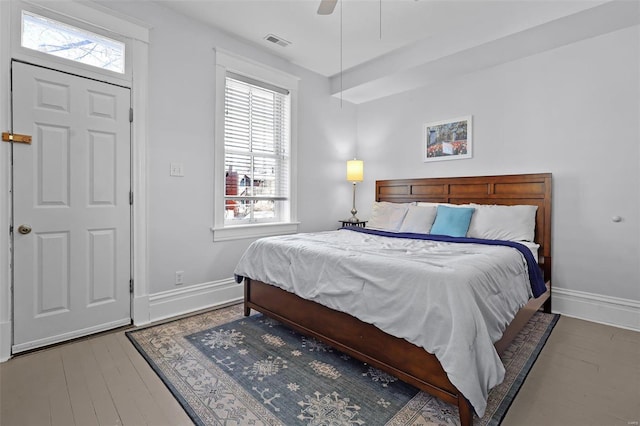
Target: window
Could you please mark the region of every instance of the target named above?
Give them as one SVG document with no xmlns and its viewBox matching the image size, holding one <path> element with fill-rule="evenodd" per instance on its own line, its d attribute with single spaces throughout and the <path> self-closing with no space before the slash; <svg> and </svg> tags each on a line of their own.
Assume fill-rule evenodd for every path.
<svg viewBox="0 0 640 426">
<path fill-rule="evenodd" d="M 212 228 L 214 241 L 219 241 L 277 235 L 297 232 L 296 211 L 296 140 L 297 132 L 296 117 L 298 78 L 220 49 L 216 49 L 216 103 L 214 157 L 214 224 Z"/>
<path fill-rule="evenodd" d="M 289 159 L 290 98 L 289 91 L 232 73 L 226 74 L 225 93 L 224 151 L 225 159 L 225 204 L 224 221 L 226 225 L 269 222 L 280 222 L 288 220 L 289 186 Z"/>
<path fill-rule="evenodd" d="M 22 11 L 21 46 L 26 48 L 88 65 L 122 74 L 125 72 L 125 44 L 121 42 L 32 13 L 27 11 Z"/>
</svg>

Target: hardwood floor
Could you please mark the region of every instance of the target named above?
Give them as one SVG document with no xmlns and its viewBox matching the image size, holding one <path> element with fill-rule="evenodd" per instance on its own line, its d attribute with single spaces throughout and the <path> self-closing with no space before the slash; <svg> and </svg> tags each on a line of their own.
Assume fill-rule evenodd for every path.
<svg viewBox="0 0 640 426">
<path fill-rule="evenodd" d="M 16 357 L 0 365 L 0 426 L 81 425 L 192 425 L 192 422 L 158 377 L 125 336 L 122 330 Z"/>
<path fill-rule="evenodd" d="M 505 418 L 503 425 L 591 425 L 598 426 L 621 425 L 638 425 L 640 420 L 640 333 L 566 317 L 562 317 L 555 328 Z"/>
<path fill-rule="evenodd" d="M 0 426 L 76 425 L 80 426 L 99 425 L 192 425 L 191 421 L 161 381 L 129 342 L 122 330 L 16 357 L 0 365 Z M 637 425 L 640 420 L 640 333 L 569 318 L 562 317 L 553 332 L 503 422 L 504 426 L 548 425 L 552 426 L 591 425 L 598 426 L 621 425 Z"/>
</svg>

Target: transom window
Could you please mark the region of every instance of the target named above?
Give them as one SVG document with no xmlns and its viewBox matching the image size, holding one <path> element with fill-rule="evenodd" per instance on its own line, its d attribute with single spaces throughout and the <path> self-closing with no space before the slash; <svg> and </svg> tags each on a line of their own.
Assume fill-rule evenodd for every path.
<svg viewBox="0 0 640 426">
<path fill-rule="evenodd" d="M 281 222 L 289 220 L 290 126 L 290 98 L 289 91 L 278 87 L 233 73 L 227 71 L 225 84 L 224 159 L 225 168 L 224 217 L 225 225 L 245 224 L 267 222 Z"/>
<path fill-rule="evenodd" d="M 99 68 L 124 74 L 125 70 L 125 43 L 78 28 L 23 10 L 22 15 L 21 45 L 26 48 Z"/>
</svg>

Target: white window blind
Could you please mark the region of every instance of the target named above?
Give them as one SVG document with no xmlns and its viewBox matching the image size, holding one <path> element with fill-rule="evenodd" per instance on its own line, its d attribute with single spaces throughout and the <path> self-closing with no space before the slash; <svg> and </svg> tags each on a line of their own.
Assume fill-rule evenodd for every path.
<svg viewBox="0 0 640 426">
<path fill-rule="evenodd" d="M 224 137 L 225 175 L 224 216 L 226 225 L 251 223 L 287 221 L 289 212 L 290 138 L 290 97 L 288 91 L 248 78 L 228 72 L 225 83 L 225 114 Z"/>
</svg>

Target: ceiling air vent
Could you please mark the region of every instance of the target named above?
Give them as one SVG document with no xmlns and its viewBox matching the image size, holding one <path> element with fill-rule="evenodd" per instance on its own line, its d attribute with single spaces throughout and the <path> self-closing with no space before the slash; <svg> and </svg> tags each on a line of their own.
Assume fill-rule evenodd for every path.
<svg viewBox="0 0 640 426">
<path fill-rule="evenodd" d="M 270 42 L 278 45 L 282 47 L 286 47 L 292 43 L 282 38 L 272 34 L 268 34 L 268 35 L 264 37 L 264 39 Z"/>
</svg>

